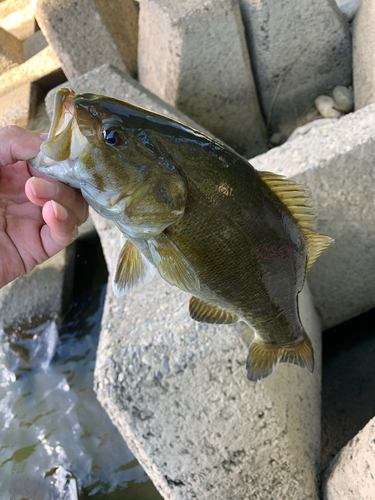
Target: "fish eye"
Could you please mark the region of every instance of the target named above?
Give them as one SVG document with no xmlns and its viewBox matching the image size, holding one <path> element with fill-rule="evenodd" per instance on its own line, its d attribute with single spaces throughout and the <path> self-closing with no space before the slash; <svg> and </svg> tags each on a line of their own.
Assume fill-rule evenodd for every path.
<svg viewBox="0 0 375 500">
<path fill-rule="evenodd" d="M 103 141 L 107 144 L 111 146 L 118 146 L 124 143 L 125 142 L 124 133 L 120 128 L 116 128 L 108 126 L 104 126 L 101 131 L 101 137 Z"/>
</svg>

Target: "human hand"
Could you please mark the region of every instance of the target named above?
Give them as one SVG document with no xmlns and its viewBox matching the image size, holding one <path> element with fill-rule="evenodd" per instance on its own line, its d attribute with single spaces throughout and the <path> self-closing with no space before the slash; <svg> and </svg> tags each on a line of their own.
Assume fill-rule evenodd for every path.
<svg viewBox="0 0 375 500">
<path fill-rule="evenodd" d="M 25 160 L 36 156 L 46 135 L 29 131 L 13 125 L 0 128 L 0 288 L 16 278 L 32 271 L 35 266 L 44 262 L 74 241 L 78 235 L 78 226 L 88 219 L 88 206 L 80 191 L 45 176 L 30 166 Z"/>
</svg>

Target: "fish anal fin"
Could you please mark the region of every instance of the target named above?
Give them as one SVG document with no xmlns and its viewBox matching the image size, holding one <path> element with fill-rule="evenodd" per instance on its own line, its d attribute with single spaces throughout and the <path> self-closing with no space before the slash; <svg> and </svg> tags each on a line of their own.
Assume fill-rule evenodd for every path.
<svg viewBox="0 0 375 500">
<path fill-rule="evenodd" d="M 298 224 L 306 242 L 307 252 L 307 256 L 306 273 L 310 270 L 312 266 L 317 259 L 328 247 L 334 240 L 328 236 L 321 234 L 311 229 L 315 224 L 314 220 L 315 215 L 312 211 L 313 207 L 305 204 L 312 198 L 303 193 L 307 193 L 303 186 L 294 182 L 293 180 L 287 179 L 283 176 L 269 172 L 258 172 L 259 176 L 271 190 L 286 206 Z"/>
<path fill-rule="evenodd" d="M 117 297 L 121 296 L 129 292 L 137 290 L 143 287 L 146 283 L 150 281 L 154 274 L 154 267 L 130 241 L 125 240 L 120 252 L 116 263 L 116 267 L 112 282 L 113 290 Z"/>
<path fill-rule="evenodd" d="M 198 277 L 192 265 L 175 243 L 171 239 L 168 235 L 161 233 L 148 240 L 149 248 L 154 262 L 160 274 L 167 282 L 180 288 L 185 291 L 192 293 L 198 291 L 200 286 Z"/>
<path fill-rule="evenodd" d="M 272 344 L 267 344 L 262 342 L 256 338 L 250 346 L 247 362 L 247 378 L 252 381 L 256 381 L 270 375 L 281 362 L 296 364 L 302 367 L 306 367 L 311 374 L 314 369 L 314 358 L 313 349 L 309 337 L 305 334 L 304 338 L 300 341 L 294 344 L 279 346 Z"/>
<path fill-rule="evenodd" d="M 306 273 L 310 270 L 312 266 L 318 258 L 330 245 L 334 240 L 328 236 L 324 235 L 312 230 L 303 231 L 307 247 L 307 254 Z"/>
<path fill-rule="evenodd" d="M 191 318 L 196 321 L 201 322 L 215 324 L 231 324 L 239 322 L 239 317 L 235 314 L 227 311 L 223 309 L 218 306 L 211 305 L 198 298 L 193 296 L 190 300 L 189 306 L 189 310 Z"/>
</svg>

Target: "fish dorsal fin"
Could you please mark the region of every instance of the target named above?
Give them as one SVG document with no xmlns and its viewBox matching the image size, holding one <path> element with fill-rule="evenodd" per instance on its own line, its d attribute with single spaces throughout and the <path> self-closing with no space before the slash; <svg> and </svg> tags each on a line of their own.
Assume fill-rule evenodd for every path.
<svg viewBox="0 0 375 500">
<path fill-rule="evenodd" d="M 297 183 L 292 180 L 287 179 L 283 176 L 269 172 L 263 172 L 259 171 L 258 173 L 261 178 L 272 191 L 286 206 L 298 224 L 302 232 L 306 242 L 307 252 L 307 256 L 306 273 L 310 270 L 312 266 L 317 259 L 328 247 L 334 240 L 328 236 L 320 234 L 311 228 L 315 225 L 314 218 L 317 215 L 312 212 L 313 208 L 305 203 L 313 198 L 305 195 L 308 191 L 304 189 L 302 185 Z"/>
<path fill-rule="evenodd" d="M 154 267 L 130 241 L 125 240 L 117 259 L 115 272 L 113 278 L 113 290 L 117 297 L 121 296 L 132 291 L 138 290 L 151 280 L 154 274 Z"/>
<path fill-rule="evenodd" d="M 198 277 L 192 265 L 175 243 L 165 233 L 161 233 L 148 240 L 149 248 L 154 262 L 160 274 L 167 282 L 180 288 L 185 291 L 192 293 L 198 291 L 200 286 Z"/>
<path fill-rule="evenodd" d="M 227 311 L 217 306 L 212 305 L 205 302 L 198 298 L 193 296 L 190 300 L 189 309 L 190 315 L 193 320 L 200 322 L 215 324 L 230 324 L 239 322 L 239 317 L 235 314 Z"/>
</svg>

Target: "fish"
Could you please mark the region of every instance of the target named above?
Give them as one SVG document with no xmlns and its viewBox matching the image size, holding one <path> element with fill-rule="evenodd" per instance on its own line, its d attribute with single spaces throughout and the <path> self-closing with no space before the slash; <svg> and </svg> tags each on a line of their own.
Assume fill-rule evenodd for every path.
<svg viewBox="0 0 375 500">
<path fill-rule="evenodd" d="M 115 98 L 89 93 L 75 94 L 72 89 L 62 88 L 56 93 L 53 118 L 48 137 L 37 156 L 30 160 L 31 165 L 44 174 L 79 189 L 91 207 L 104 217 L 113 221 L 123 235 L 123 244 L 119 253 L 113 278 L 113 291 L 118 296 L 140 289 L 158 272 L 165 281 L 191 294 L 189 313 L 195 321 L 216 324 L 233 324 L 242 320 L 254 330 L 254 339 L 249 348 L 246 366 L 248 380 L 255 381 L 268 377 L 282 361 L 298 365 L 313 373 L 314 357 L 312 344 L 301 322 L 298 309 L 298 295 L 304 284 L 306 274 L 319 256 L 326 250 L 333 240 L 313 229 L 315 222 L 307 191 L 299 184 L 275 173 L 257 171 L 248 161 L 222 142 L 178 121 Z"/>
</svg>

